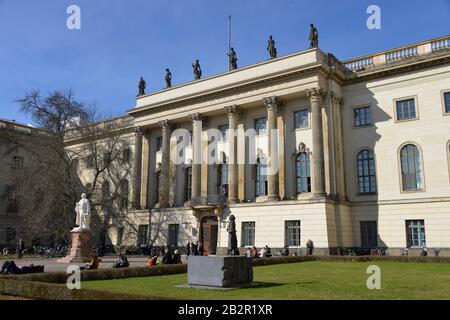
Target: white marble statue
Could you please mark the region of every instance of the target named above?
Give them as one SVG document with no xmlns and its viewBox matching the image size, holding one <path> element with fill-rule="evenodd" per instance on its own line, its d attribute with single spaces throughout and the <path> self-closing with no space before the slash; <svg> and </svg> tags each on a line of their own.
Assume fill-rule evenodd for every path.
<svg viewBox="0 0 450 320">
<path fill-rule="evenodd" d="M 90 204 L 88 199 L 87 198 L 85 193 L 84 192 L 81 196 L 81 200 L 80 201 L 76 203 L 75 211 L 77 215 L 76 216 L 76 225 L 79 227 L 74 228 L 73 231 L 89 230 L 90 218 Z"/>
</svg>

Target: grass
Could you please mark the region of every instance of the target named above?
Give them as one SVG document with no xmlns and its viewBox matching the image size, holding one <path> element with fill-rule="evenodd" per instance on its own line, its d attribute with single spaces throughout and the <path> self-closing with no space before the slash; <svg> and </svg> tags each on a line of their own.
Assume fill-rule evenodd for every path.
<svg viewBox="0 0 450 320">
<path fill-rule="evenodd" d="M 189 288 L 179 288 L 175 285 L 187 283 L 187 275 L 185 274 L 139 278 L 82 282 L 82 288 L 102 290 L 142 295 L 155 295 L 177 299 L 259 299 L 263 300 L 280 299 L 387 299 L 450 299 L 450 265 L 446 263 L 410 263 L 388 262 L 335 262 L 316 261 L 310 262 L 254 267 L 254 281 L 262 284 L 257 287 L 225 291 L 217 290 L 204 290 Z M 367 279 L 370 275 L 365 272 L 369 265 L 378 265 L 381 269 L 381 290 L 368 290 L 366 284 Z"/>
</svg>

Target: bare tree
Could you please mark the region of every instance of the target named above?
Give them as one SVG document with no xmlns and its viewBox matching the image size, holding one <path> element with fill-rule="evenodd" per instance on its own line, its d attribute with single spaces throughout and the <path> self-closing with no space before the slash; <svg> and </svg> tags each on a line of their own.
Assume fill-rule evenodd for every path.
<svg viewBox="0 0 450 320">
<path fill-rule="evenodd" d="M 33 90 L 17 101 L 20 105 L 21 111 L 31 116 L 34 121 L 42 130 L 34 130 L 35 134 L 25 135 L 14 132 L 2 132 L 0 138 L 7 142 L 10 147 L 4 153 L 13 152 L 13 148 L 23 148 L 31 157 L 22 170 L 14 173 L 14 185 L 17 190 L 21 213 L 23 211 L 21 236 L 30 242 L 67 242 L 69 231 L 75 224 L 74 206 L 83 191 L 91 199 L 93 211 L 92 228 L 94 233 L 100 234 L 101 243 L 105 241 L 110 229 L 118 225 L 132 224 L 126 217 L 125 210 L 129 202 L 129 184 L 131 169 L 130 152 L 127 136 L 131 130 L 123 120 L 121 125 L 107 125 L 118 123 L 120 119 L 106 122 L 100 120 L 96 106 L 76 100 L 72 91 L 54 91 L 43 97 L 38 90 Z"/>
</svg>

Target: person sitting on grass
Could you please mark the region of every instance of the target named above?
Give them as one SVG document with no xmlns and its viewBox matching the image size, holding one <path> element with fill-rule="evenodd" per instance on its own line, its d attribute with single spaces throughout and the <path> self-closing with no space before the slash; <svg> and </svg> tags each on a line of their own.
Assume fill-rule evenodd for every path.
<svg viewBox="0 0 450 320">
<path fill-rule="evenodd" d="M 178 250 L 175 250 L 173 255 L 172 258 L 172 264 L 182 264 L 181 257 L 181 256 Z"/>
<path fill-rule="evenodd" d="M 92 253 L 91 255 L 91 259 L 89 263 L 87 263 L 84 267 L 80 267 L 80 270 L 96 270 L 98 269 L 100 260 L 99 259 L 96 253 Z"/>
<path fill-rule="evenodd" d="M 154 266 L 158 264 L 157 263 L 158 256 L 156 255 L 153 256 L 148 258 L 146 265 L 148 267 Z"/>
<path fill-rule="evenodd" d="M 119 255 L 119 259 L 118 261 L 114 263 L 113 268 L 124 268 L 129 267 L 129 262 L 127 258 L 124 253 L 122 253 Z"/>
</svg>

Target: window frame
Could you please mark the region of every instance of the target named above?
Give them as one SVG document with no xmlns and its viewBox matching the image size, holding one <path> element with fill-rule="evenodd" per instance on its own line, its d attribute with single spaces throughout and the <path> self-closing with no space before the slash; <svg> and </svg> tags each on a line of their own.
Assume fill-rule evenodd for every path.
<svg viewBox="0 0 450 320">
<path fill-rule="evenodd" d="M 373 127 L 374 125 L 374 117 L 372 104 L 368 103 L 369 104 L 364 104 L 355 106 L 351 108 L 352 112 L 352 128 L 355 129 L 360 129 L 364 128 Z M 368 108 L 370 112 L 371 118 L 371 123 L 369 124 L 361 125 L 357 126 L 355 123 L 355 114 L 356 110 L 362 109 L 366 109 L 364 108 Z"/>
<path fill-rule="evenodd" d="M 414 121 L 420 120 L 419 108 L 418 97 L 417 95 L 412 95 L 414 96 L 410 96 L 399 98 L 397 98 L 393 100 L 394 114 L 394 119 L 395 123 L 400 123 Z M 404 101 L 406 100 L 414 100 L 415 112 L 416 117 L 415 118 L 403 119 L 399 120 L 398 118 L 397 109 L 397 102 Z"/>
<path fill-rule="evenodd" d="M 257 158 L 257 161 L 255 165 L 255 196 L 256 198 L 260 197 L 264 197 L 268 195 L 268 177 L 267 172 L 268 174 L 267 163 L 263 164 L 261 164 L 261 158 Z M 264 184 L 264 188 L 265 190 L 264 194 L 258 193 L 258 185 L 261 185 Z M 261 174 L 261 170 L 262 168 L 266 168 L 265 169 L 266 174 L 264 175 Z M 263 180 L 261 180 L 260 176 L 264 176 L 266 178 Z M 260 186 L 259 190 L 262 187 Z"/>
<path fill-rule="evenodd" d="M 378 194 L 377 173 L 376 157 L 375 153 L 373 149 L 369 147 L 363 147 L 359 149 L 358 149 L 354 156 L 355 166 L 355 170 L 356 194 L 358 196 L 371 196 L 376 195 Z M 359 177 L 360 179 L 359 172 L 359 166 L 358 168 L 359 161 L 358 157 L 362 151 L 367 151 L 371 152 L 373 159 L 374 164 L 374 168 L 375 192 L 370 192 L 364 193 L 360 192 Z M 370 170 L 369 172 L 369 178 L 370 176 Z"/>
<path fill-rule="evenodd" d="M 302 242 L 301 239 L 302 235 L 301 230 L 301 220 L 285 220 L 284 223 L 284 230 L 285 246 L 294 247 L 300 247 Z M 290 244 L 289 239 L 289 230 L 295 229 L 294 228 L 299 230 L 298 233 L 298 243 L 294 244 Z M 298 221 L 298 226 L 294 226 L 290 228 L 288 226 L 289 223 L 297 223 Z"/>
<path fill-rule="evenodd" d="M 425 219 L 406 219 L 405 222 L 406 248 L 419 248 L 426 247 L 426 228 Z M 413 241 L 413 233 L 408 231 L 414 228 L 407 224 L 412 222 L 419 222 L 418 226 L 419 230 L 418 237 L 419 244 L 417 245 L 413 244 L 410 240 L 410 234 Z M 422 245 L 420 237 L 420 232 L 423 227 L 423 233 L 424 237 L 423 242 L 423 247 Z M 421 221 L 424 224 L 420 224 Z"/>
<path fill-rule="evenodd" d="M 185 192 L 184 196 L 185 198 L 185 202 L 187 202 L 191 200 L 192 198 L 192 166 L 189 165 L 184 168 L 184 177 L 185 181 L 184 182 Z"/>
<path fill-rule="evenodd" d="M 400 192 L 401 194 L 414 193 L 419 193 L 426 192 L 426 184 L 424 166 L 424 159 L 422 150 L 420 145 L 414 142 L 410 141 L 403 143 L 398 149 L 397 153 L 398 157 L 398 164 L 399 180 Z M 404 190 L 403 185 L 403 176 L 402 169 L 401 152 L 403 148 L 407 146 L 408 145 L 412 145 L 416 147 L 419 153 L 420 159 L 420 166 L 422 182 L 422 188 L 420 189 Z"/>
<path fill-rule="evenodd" d="M 267 135 L 267 120 L 268 122 L 267 116 L 262 116 L 264 117 L 255 118 L 254 121 L 254 125 L 255 135 L 258 136 L 262 136 Z M 265 119 L 265 129 L 263 131 L 258 127 L 257 126 L 257 122 L 258 124 L 260 120 L 262 123 L 262 119 Z"/>
<path fill-rule="evenodd" d="M 241 222 L 241 247 L 254 246 L 255 246 L 256 240 L 256 222 L 254 221 L 245 221 Z M 253 243 L 248 242 L 245 242 L 245 238 L 249 238 L 248 239 L 250 240 L 251 236 L 250 238 L 251 233 L 248 237 L 246 237 L 246 231 L 248 231 L 249 230 L 253 230 L 252 232 L 253 238 L 252 236 Z M 245 226 L 250 226 L 250 228 L 245 228 Z"/>
<path fill-rule="evenodd" d="M 167 246 L 169 247 L 173 246 L 176 248 L 178 247 L 180 228 L 180 224 L 177 224 L 173 223 L 168 225 L 168 229 L 167 230 L 168 234 L 167 241 Z M 173 239 L 172 240 L 177 240 L 172 242 L 171 244 L 171 234 L 173 233 L 175 234 L 175 238 Z M 173 231 L 171 228 L 175 227 L 173 226 L 176 226 Z M 176 235 L 175 233 L 174 231 L 176 231 Z M 174 242 L 175 244 L 175 245 L 173 244 Z"/>
<path fill-rule="evenodd" d="M 306 152 L 299 152 L 295 154 L 294 162 L 295 170 L 295 188 L 297 196 L 303 194 L 308 194 L 312 192 L 312 181 L 311 164 L 311 160 L 310 153 Z M 301 155 L 305 155 L 307 157 L 306 161 L 308 165 L 307 169 L 307 173 L 308 171 L 310 176 L 306 175 L 306 179 L 310 178 L 309 179 L 308 187 L 308 191 L 304 192 L 299 192 L 298 187 L 298 181 L 301 176 L 299 176 L 298 167 L 297 162 L 298 164 L 298 159 Z"/>
<path fill-rule="evenodd" d="M 14 170 L 18 170 L 23 169 L 24 165 L 24 157 L 22 156 L 13 156 L 12 167 Z M 19 161 L 16 161 L 17 160 Z"/>
<path fill-rule="evenodd" d="M 125 163 L 129 163 L 127 164 L 131 163 L 132 158 L 132 154 L 131 149 L 130 147 L 127 147 L 122 150 L 122 162 Z M 125 156 L 126 153 L 128 153 L 127 158 Z"/>
<path fill-rule="evenodd" d="M 360 247 L 365 248 L 377 248 L 378 246 L 378 221 L 376 220 L 365 220 L 363 221 L 359 221 L 360 223 Z M 375 244 L 374 246 L 370 246 L 369 240 L 369 234 L 367 231 L 366 238 L 365 236 L 368 245 L 366 246 L 364 245 L 363 236 L 363 224 L 367 225 L 366 226 L 366 229 L 364 230 L 368 231 L 368 230 L 367 226 L 370 224 L 368 223 L 376 225 L 375 226 Z"/>
<path fill-rule="evenodd" d="M 445 89 L 447 90 L 442 90 L 441 93 L 442 109 L 443 115 L 446 116 L 450 116 L 450 110 L 448 112 L 446 111 L 445 98 L 445 94 L 449 94 L 450 96 L 450 89 Z M 450 108 L 450 106 L 448 107 Z"/>
<path fill-rule="evenodd" d="M 162 136 L 159 136 L 155 137 L 155 144 L 156 152 L 162 152 L 162 147 L 163 149 L 162 142 L 163 138 Z"/>
<path fill-rule="evenodd" d="M 217 126 L 217 130 L 221 133 L 221 135 L 218 140 L 217 142 L 225 142 L 229 141 L 229 125 L 228 123 L 226 124 L 222 124 Z M 222 127 L 223 128 L 226 127 L 226 130 L 224 131 L 222 131 Z"/>
<path fill-rule="evenodd" d="M 295 131 L 307 130 L 311 129 L 311 113 L 309 108 L 307 107 L 299 109 L 293 111 L 293 127 Z M 307 115 L 306 117 L 308 122 L 306 127 L 296 127 L 296 116 L 295 118 L 296 113 L 305 112 L 306 110 Z"/>
</svg>

